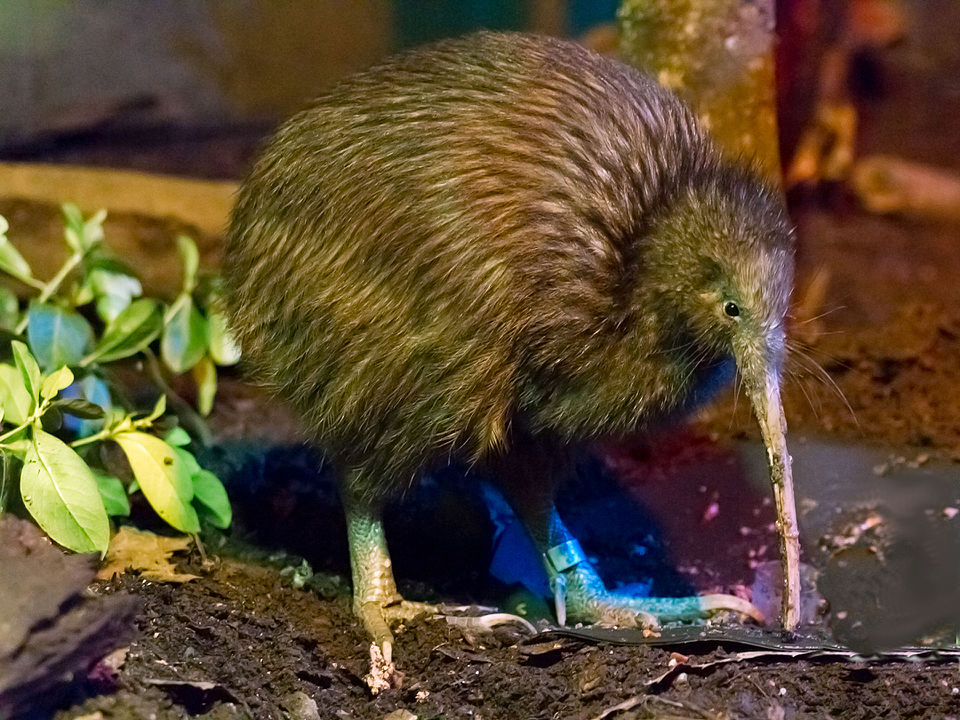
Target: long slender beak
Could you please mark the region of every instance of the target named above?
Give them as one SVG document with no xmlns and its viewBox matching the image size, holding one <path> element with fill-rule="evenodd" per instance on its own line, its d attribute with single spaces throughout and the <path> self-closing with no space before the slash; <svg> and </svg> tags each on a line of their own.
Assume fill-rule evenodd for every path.
<svg viewBox="0 0 960 720">
<path fill-rule="evenodd" d="M 798 626 L 800 611 L 800 556 L 799 539 L 792 473 L 792 460 L 786 445 L 786 424 L 780 393 L 779 374 L 768 369 L 758 383 L 747 383 L 748 391 L 766 448 L 771 482 L 775 499 L 783 572 L 783 600 L 781 612 L 781 621 L 785 630 L 792 631 Z"/>
</svg>

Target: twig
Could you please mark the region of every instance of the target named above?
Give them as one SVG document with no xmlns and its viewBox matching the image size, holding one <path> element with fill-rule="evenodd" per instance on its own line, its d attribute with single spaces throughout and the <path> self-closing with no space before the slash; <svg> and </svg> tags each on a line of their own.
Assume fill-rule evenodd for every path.
<svg viewBox="0 0 960 720">
<path fill-rule="evenodd" d="M 167 397 L 169 402 L 190 433 L 194 437 L 203 445 L 208 447 L 212 444 L 213 438 L 208 426 L 196 411 L 170 387 L 164 378 L 161 368 L 155 354 L 148 349 L 144 351 L 150 376 L 161 390 Z"/>
<path fill-rule="evenodd" d="M 38 303 L 44 303 L 58 290 L 60 286 L 73 269 L 83 260 L 85 254 L 81 252 L 77 252 L 72 255 L 51 280 L 44 285 L 37 299 Z M 15 329 L 16 335 L 22 335 L 27 327 L 29 319 L 29 315 L 24 315 L 23 319 L 19 322 Z"/>
<path fill-rule="evenodd" d="M 960 221 L 960 175 L 947 170 L 894 157 L 877 155 L 861 159 L 853 169 L 853 187 L 860 201 L 868 210 L 878 213 L 897 213 L 937 220 L 956 222 Z"/>
<path fill-rule="evenodd" d="M 0 468 L 0 515 L 5 514 L 7 507 L 7 497 L 12 483 L 8 482 L 10 471 L 9 465 L 10 461 L 10 454 L 6 452 L 1 452 L 0 464 L 2 464 L 2 468 Z"/>
</svg>

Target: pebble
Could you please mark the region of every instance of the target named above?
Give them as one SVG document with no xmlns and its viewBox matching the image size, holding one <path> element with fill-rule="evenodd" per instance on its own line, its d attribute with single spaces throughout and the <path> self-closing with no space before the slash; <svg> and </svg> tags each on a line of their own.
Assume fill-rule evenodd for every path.
<svg viewBox="0 0 960 720">
<path fill-rule="evenodd" d="M 289 717 L 293 720 L 320 720 L 318 706 L 315 700 L 302 691 L 295 691 L 285 696 L 281 702 L 281 706 L 289 713 Z"/>
<path fill-rule="evenodd" d="M 383 720 L 418 720 L 418 716 L 405 709 L 399 708 L 384 716 Z"/>
</svg>

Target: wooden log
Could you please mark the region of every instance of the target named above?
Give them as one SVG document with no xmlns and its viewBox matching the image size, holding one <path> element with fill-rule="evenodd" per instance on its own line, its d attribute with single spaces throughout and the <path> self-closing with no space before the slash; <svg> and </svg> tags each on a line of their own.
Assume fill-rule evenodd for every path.
<svg viewBox="0 0 960 720">
<path fill-rule="evenodd" d="M 729 155 L 755 161 L 768 178 L 779 183 L 780 173 L 775 97 L 773 47 L 775 18 L 773 0 L 623 0 L 619 14 L 622 56 L 629 62 L 655 75 L 662 84 L 676 91 L 694 107 L 700 119 Z"/>
</svg>

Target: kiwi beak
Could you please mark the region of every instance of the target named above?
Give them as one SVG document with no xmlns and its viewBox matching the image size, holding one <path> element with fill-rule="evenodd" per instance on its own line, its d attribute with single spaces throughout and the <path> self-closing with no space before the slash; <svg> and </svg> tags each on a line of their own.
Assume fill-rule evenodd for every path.
<svg viewBox="0 0 960 720">
<path fill-rule="evenodd" d="M 760 363 L 761 371 L 757 373 L 744 372 L 745 383 L 761 432 L 766 449 L 771 482 L 775 500 L 783 573 L 781 620 L 784 630 L 793 631 L 799 625 L 800 603 L 800 590 L 799 539 L 792 473 L 792 460 L 789 454 L 786 441 L 786 423 L 781 400 L 779 367 L 771 367 L 769 363 Z"/>
</svg>

